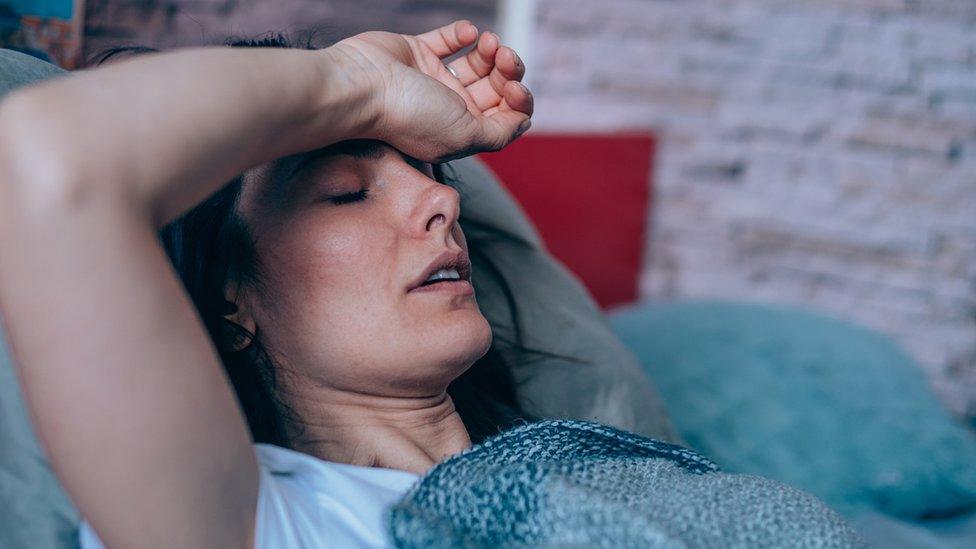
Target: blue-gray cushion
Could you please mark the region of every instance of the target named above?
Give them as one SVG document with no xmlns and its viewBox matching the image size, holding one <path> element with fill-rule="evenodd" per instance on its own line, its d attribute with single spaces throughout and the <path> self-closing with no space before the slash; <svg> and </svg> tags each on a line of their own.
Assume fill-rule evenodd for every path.
<svg viewBox="0 0 976 549">
<path fill-rule="evenodd" d="M 784 481 L 818 496 L 847 515 L 871 508 L 897 516 L 915 518 L 951 514 L 976 507 L 976 437 L 943 408 L 929 388 L 920 368 L 890 339 L 860 327 L 791 308 L 703 301 L 640 305 L 616 311 L 610 321 L 616 332 L 642 361 L 649 376 L 654 379 L 679 433 L 693 446 L 727 470 L 761 475 Z"/>
<path fill-rule="evenodd" d="M 0 49 L 0 97 L 14 89 L 47 79 L 56 76 L 68 73 L 56 66 L 33 57 L 19 52 L 7 49 Z"/>
</svg>

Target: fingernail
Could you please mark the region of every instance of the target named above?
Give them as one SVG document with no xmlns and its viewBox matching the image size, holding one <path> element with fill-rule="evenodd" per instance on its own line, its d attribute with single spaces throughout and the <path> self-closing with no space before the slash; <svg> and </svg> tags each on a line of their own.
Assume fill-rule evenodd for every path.
<svg viewBox="0 0 976 549">
<path fill-rule="evenodd" d="M 532 95 L 531 91 L 521 82 L 516 81 L 517 85 L 521 88 L 523 92 L 530 96 Z"/>
<path fill-rule="evenodd" d="M 531 119 L 525 119 L 519 126 L 516 133 L 518 135 L 520 135 L 526 132 L 531 126 Z"/>
<path fill-rule="evenodd" d="M 517 68 L 522 68 L 523 64 L 523 63 L 520 57 L 516 52 L 515 55 L 515 64 Z"/>
</svg>

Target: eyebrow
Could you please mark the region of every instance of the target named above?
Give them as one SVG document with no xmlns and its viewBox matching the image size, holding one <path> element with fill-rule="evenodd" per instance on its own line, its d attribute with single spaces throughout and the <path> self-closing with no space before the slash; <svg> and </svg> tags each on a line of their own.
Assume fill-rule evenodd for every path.
<svg viewBox="0 0 976 549">
<path fill-rule="evenodd" d="M 336 143 L 327 147 L 295 155 L 284 160 L 284 164 L 277 175 L 277 181 L 289 181 L 299 173 L 313 163 L 328 157 L 347 156 L 357 159 L 379 160 L 383 155 L 385 145 L 382 141 L 360 139 L 358 140 L 349 140 Z"/>
</svg>

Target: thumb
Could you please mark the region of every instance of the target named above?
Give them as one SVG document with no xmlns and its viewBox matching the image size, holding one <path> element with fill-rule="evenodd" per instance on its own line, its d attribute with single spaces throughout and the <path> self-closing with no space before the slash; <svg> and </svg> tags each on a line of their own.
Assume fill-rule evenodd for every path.
<svg viewBox="0 0 976 549">
<path fill-rule="evenodd" d="M 484 151 L 496 151 L 506 146 L 526 132 L 531 126 L 531 117 L 521 112 L 510 110 L 505 111 L 498 111 L 484 118 L 481 122 L 481 132 L 476 147 Z"/>
</svg>

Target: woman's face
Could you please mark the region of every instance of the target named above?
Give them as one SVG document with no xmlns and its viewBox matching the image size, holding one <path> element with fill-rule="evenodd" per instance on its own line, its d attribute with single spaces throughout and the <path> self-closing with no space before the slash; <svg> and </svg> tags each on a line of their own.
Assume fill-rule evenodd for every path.
<svg viewBox="0 0 976 549">
<path fill-rule="evenodd" d="M 453 188 L 434 180 L 430 164 L 419 162 L 378 141 L 353 141 L 252 170 L 246 178 L 238 209 L 251 230 L 260 266 L 261 291 L 250 290 L 232 298 L 238 302 L 242 323 L 250 323 L 278 366 L 298 375 L 301 380 L 337 389 L 386 396 L 427 396 L 437 393 L 489 350 L 492 334 L 468 282 L 444 282 L 413 290 L 433 265 L 448 254 L 467 260 L 467 244 L 458 223 L 459 195 Z"/>
</svg>

